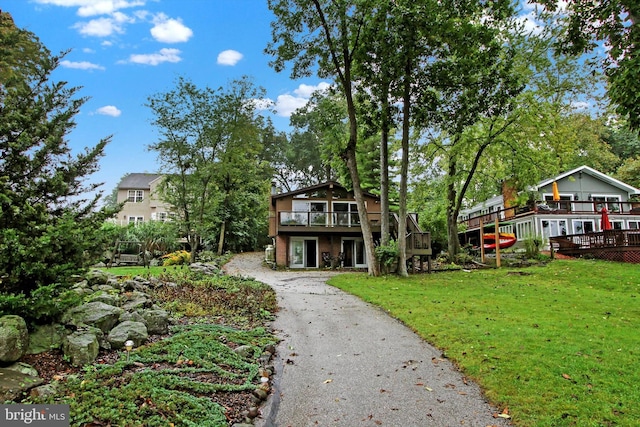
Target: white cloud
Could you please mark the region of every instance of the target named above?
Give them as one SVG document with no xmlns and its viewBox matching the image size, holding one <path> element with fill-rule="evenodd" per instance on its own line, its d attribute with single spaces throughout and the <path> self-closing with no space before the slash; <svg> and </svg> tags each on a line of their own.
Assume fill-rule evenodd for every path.
<svg viewBox="0 0 640 427">
<path fill-rule="evenodd" d="M 308 101 L 308 98 L 295 97 L 289 94 L 279 95 L 276 100 L 275 105 L 276 111 L 278 115 L 284 117 L 288 117 L 299 108 L 304 107 Z"/>
<path fill-rule="evenodd" d="M 180 19 L 172 19 L 161 13 L 155 16 L 153 20 L 155 25 L 150 31 L 153 38 L 157 41 L 165 43 L 176 43 L 188 41 L 193 35 L 193 31 L 182 23 Z"/>
<path fill-rule="evenodd" d="M 80 33 L 87 36 L 106 37 L 116 33 L 124 33 L 121 23 L 111 18 L 99 18 L 90 21 L 76 24 L 74 26 Z"/>
<path fill-rule="evenodd" d="M 100 15 L 106 14 L 110 14 L 120 9 L 142 6 L 144 6 L 145 2 L 144 0 L 35 0 L 41 4 L 46 4 L 56 6 L 78 8 L 77 14 L 84 17 Z"/>
<path fill-rule="evenodd" d="M 241 53 L 234 50 L 226 50 L 219 53 L 217 59 L 217 64 L 222 65 L 233 66 L 237 64 L 243 57 Z"/>
<path fill-rule="evenodd" d="M 317 85 L 312 85 L 300 84 L 298 88 L 294 90 L 294 93 L 300 97 L 309 98 L 314 92 L 327 90 L 331 85 L 325 82 L 321 82 Z"/>
<path fill-rule="evenodd" d="M 72 61 L 64 60 L 60 62 L 61 66 L 65 68 L 77 69 L 88 70 L 104 70 L 104 67 L 87 61 L 76 62 Z"/>
<path fill-rule="evenodd" d="M 180 57 L 181 51 L 177 49 L 163 48 L 158 53 L 146 54 L 134 54 L 130 55 L 128 62 L 134 63 L 151 65 L 155 66 L 165 62 L 175 63 L 179 62 L 183 59 Z"/>
<path fill-rule="evenodd" d="M 89 53 L 91 54 L 96 52 L 93 49 L 89 48 L 83 48 L 82 51 L 84 53 Z"/>
<path fill-rule="evenodd" d="M 275 103 L 275 107 L 276 111 L 279 116 L 288 117 L 299 108 L 304 107 L 313 93 L 317 91 L 323 91 L 330 88 L 330 84 L 325 82 L 321 82 L 317 85 L 312 85 L 300 84 L 293 92 L 296 96 L 289 94 L 279 95 Z"/>
<path fill-rule="evenodd" d="M 99 114 L 114 117 L 119 117 L 121 114 L 121 110 L 120 110 L 116 107 L 111 105 L 107 105 L 99 108 L 95 111 Z"/>
</svg>

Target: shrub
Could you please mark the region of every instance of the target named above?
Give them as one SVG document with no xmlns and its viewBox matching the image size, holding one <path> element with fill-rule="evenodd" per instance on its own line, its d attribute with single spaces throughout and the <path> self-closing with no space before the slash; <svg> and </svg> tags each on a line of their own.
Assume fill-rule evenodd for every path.
<svg viewBox="0 0 640 427">
<path fill-rule="evenodd" d="M 163 261 L 163 266 L 181 265 L 188 264 L 190 260 L 190 253 L 184 250 L 180 250 L 168 254 L 162 257 Z"/>
</svg>

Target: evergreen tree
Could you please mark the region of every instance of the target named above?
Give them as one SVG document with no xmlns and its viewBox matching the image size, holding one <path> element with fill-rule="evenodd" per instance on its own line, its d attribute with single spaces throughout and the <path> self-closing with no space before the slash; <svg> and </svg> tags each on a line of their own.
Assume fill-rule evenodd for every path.
<svg viewBox="0 0 640 427">
<path fill-rule="evenodd" d="M 97 170 L 98 162 L 109 139 L 105 138 L 95 146 L 73 156 L 65 138 L 75 124 L 73 119 L 87 98 L 77 97 L 78 88 L 68 88 L 65 82 L 49 82 L 50 76 L 59 63 L 61 56 L 53 56 L 34 34 L 16 27 L 10 15 L 0 12 L 0 292 L 29 296 L 37 288 L 58 284 L 64 284 L 71 275 L 78 273 L 91 261 L 100 226 L 114 212 L 106 209 L 96 210 L 101 193 L 96 191 L 100 184 L 86 184 L 84 178 Z"/>
</svg>

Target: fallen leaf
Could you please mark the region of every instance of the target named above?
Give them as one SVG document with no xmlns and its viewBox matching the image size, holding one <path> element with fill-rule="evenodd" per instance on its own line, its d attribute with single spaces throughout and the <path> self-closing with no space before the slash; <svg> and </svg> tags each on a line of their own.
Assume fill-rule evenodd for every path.
<svg viewBox="0 0 640 427">
<path fill-rule="evenodd" d="M 324 381 L 324 384 L 330 383 L 334 380 L 330 379 L 328 379 Z"/>
<path fill-rule="evenodd" d="M 563 372 L 562 377 L 565 379 L 570 380 L 571 378 L 568 374 L 564 374 Z"/>
<path fill-rule="evenodd" d="M 433 389 L 427 386 L 424 387 L 427 391 L 431 391 L 429 392 L 433 391 Z"/>
<path fill-rule="evenodd" d="M 510 415 L 506 414 L 499 414 L 498 417 L 507 419 L 511 418 Z"/>
</svg>

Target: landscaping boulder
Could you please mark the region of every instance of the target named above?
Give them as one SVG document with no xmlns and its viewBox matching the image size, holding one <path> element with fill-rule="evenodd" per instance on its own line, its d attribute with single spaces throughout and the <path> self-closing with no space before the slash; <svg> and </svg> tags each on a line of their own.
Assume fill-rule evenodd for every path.
<svg viewBox="0 0 640 427">
<path fill-rule="evenodd" d="M 61 348 L 66 334 L 64 326 L 57 324 L 50 324 L 46 325 L 37 325 L 29 337 L 29 344 L 27 352 L 29 354 L 38 354 L 57 348 Z"/>
<path fill-rule="evenodd" d="M 70 309 L 63 315 L 63 323 L 78 326 L 84 324 L 97 327 L 106 333 L 115 325 L 123 311 L 123 309 L 97 301 L 91 302 Z"/>
<path fill-rule="evenodd" d="M 103 285 L 108 284 L 112 276 L 112 275 L 102 270 L 96 269 L 92 269 L 84 276 L 88 282 L 89 286 L 99 285 Z"/>
<path fill-rule="evenodd" d="M 101 302 L 113 306 L 118 306 L 120 303 L 120 296 L 100 290 L 95 293 L 89 298 L 90 302 Z"/>
<path fill-rule="evenodd" d="M 107 338 L 113 349 L 120 349 L 124 347 L 124 343 L 128 340 L 132 340 L 136 347 L 142 344 L 147 340 L 148 336 L 147 328 L 144 323 L 132 321 L 124 321 L 112 329 L 109 333 Z"/>
<path fill-rule="evenodd" d="M 74 366 L 81 366 L 93 362 L 97 357 L 99 350 L 99 343 L 96 334 L 89 331 L 79 330 L 66 337 L 63 347 L 64 354 L 70 358 L 71 362 Z"/>
<path fill-rule="evenodd" d="M 132 321 L 144 323 L 146 325 L 147 325 L 146 321 L 142 315 L 139 312 L 136 311 L 132 312 L 125 312 L 120 316 L 119 321 L 119 322 Z"/>
<path fill-rule="evenodd" d="M 152 300 L 145 293 L 137 291 L 127 292 L 123 294 L 122 308 L 127 311 L 133 311 L 138 309 L 147 308 L 152 305 Z"/>
<path fill-rule="evenodd" d="M 167 311 L 160 309 L 147 309 L 140 312 L 141 316 L 144 318 L 144 322 L 147 326 L 148 334 L 167 334 L 169 330 L 169 315 Z"/>
<path fill-rule="evenodd" d="M 29 337 L 26 322 L 20 316 L 14 315 L 5 315 L 0 318 L 0 362 L 14 362 L 21 358 L 27 351 L 29 343 Z"/>
<path fill-rule="evenodd" d="M 23 364 L 17 368 L 14 366 L 7 368 L 0 368 L 0 402 L 10 401 L 15 399 L 22 395 L 22 393 L 45 382 L 36 375 L 32 375 L 35 371 L 35 369 L 26 369 L 26 373 L 21 371 L 25 370 Z"/>
</svg>

